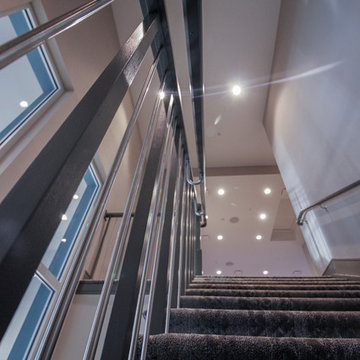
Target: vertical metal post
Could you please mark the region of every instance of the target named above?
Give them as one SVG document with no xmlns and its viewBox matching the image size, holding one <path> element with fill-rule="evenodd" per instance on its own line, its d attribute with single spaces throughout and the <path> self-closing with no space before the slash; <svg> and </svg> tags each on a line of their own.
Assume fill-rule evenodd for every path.
<svg viewBox="0 0 360 360">
<path fill-rule="evenodd" d="M 179 256 L 178 279 L 178 283 L 177 304 L 177 308 L 181 307 L 180 306 L 180 297 L 184 294 L 185 290 L 185 246 L 186 230 L 185 226 L 187 210 L 187 200 L 188 184 L 184 176 L 183 184 L 182 201 L 182 209 L 180 226 L 179 249 Z"/>
<path fill-rule="evenodd" d="M 179 162 L 178 166 L 179 172 L 177 181 L 176 192 L 177 196 L 176 205 L 173 228 L 172 241 L 173 239 L 172 249 L 170 274 L 168 292 L 165 332 L 168 332 L 170 316 L 170 309 L 177 306 L 177 296 L 180 284 L 177 272 L 179 268 L 180 262 L 180 248 L 181 226 L 182 205 L 184 186 L 184 154 L 181 143 L 180 141 L 178 154 Z"/>
<path fill-rule="evenodd" d="M 102 359 L 105 360 L 124 358 L 127 356 L 130 344 L 132 331 L 132 326 L 135 314 L 142 270 L 144 266 L 140 262 L 143 249 L 146 244 L 144 244 L 145 235 L 147 228 L 148 216 L 153 197 L 153 193 L 157 176 L 157 171 L 159 167 L 167 126 L 167 118 L 164 103 L 162 103 L 160 109 L 159 118 L 157 123 L 147 164 L 143 178 L 144 178 L 140 192 L 127 247 L 124 258 L 121 274 L 115 295 L 114 301 L 102 354 Z M 172 110 L 169 107 L 168 112 Z"/>
<path fill-rule="evenodd" d="M 170 240 L 173 240 L 171 236 L 174 216 L 178 215 L 174 212 L 174 202 L 176 193 L 175 190 L 177 176 L 180 169 L 178 169 L 177 152 L 173 151 L 172 153 L 170 167 L 168 170 L 170 176 L 168 188 L 168 195 L 165 213 L 165 218 L 162 236 L 159 260 L 158 269 L 158 273 L 155 285 L 153 312 L 154 316 L 151 313 L 152 318 L 150 326 L 150 334 L 157 334 L 165 332 L 166 309 L 168 285 L 170 273 L 169 268 L 170 246 Z M 179 139 L 179 131 L 176 131 L 175 136 L 175 149 L 178 149 Z"/>
<path fill-rule="evenodd" d="M 158 247 L 161 235 L 162 228 L 164 220 L 164 215 L 165 211 L 164 207 L 166 203 L 164 199 L 166 198 L 169 177 L 169 173 L 166 168 L 167 165 L 170 159 L 169 153 L 171 154 L 173 147 L 173 129 L 170 125 L 168 129 L 161 161 L 161 165 L 158 176 L 155 194 L 151 207 L 148 224 L 148 228 L 146 232 L 147 241 L 144 260 L 143 261 L 143 270 L 141 276 L 141 281 L 137 301 L 136 309 L 132 329 L 132 334 L 128 358 L 128 360 L 134 359 L 139 333 L 142 314 L 145 296 L 146 287 L 151 263 L 155 264 L 158 256 Z M 150 292 L 154 285 L 153 279 L 150 280 Z M 147 316 L 150 316 L 149 310 Z"/>
<path fill-rule="evenodd" d="M 199 216 L 196 216 L 195 235 L 195 266 L 194 275 L 201 275 L 202 273 L 202 253 L 201 248 L 200 231 L 201 223 L 200 225 L 201 220 Z"/>
<path fill-rule="evenodd" d="M 190 260 L 189 255 L 190 238 L 191 228 L 191 220 L 190 222 L 191 216 L 191 187 L 192 186 L 188 185 L 187 190 L 187 197 L 186 210 L 187 208 L 186 217 L 186 221 L 185 225 L 186 229 L 185 234 L 185 263 L 184 267 L 185 277 L 185 290 L 188 286 L 189 280 L 189 269 L 190 265 L 189 264 Z"/>
</svg>

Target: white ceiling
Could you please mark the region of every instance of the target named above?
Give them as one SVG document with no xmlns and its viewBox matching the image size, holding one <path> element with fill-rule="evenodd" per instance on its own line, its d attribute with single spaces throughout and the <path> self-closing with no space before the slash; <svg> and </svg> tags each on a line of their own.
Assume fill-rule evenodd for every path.
<svg viewBox="0 0 360 360">
<path fill-rule="evenodd" d="M 237 166 L 275 165 L 270 145 L 263 127 L 263 120 L 268 90 L 267 83 L 270 77 L 279 14 L 280 0 L 228 0 L 224 1 L 212 0 L 205 0 L 203 4 L 203 61 L 205 92 L 204 107 L 205 144 L 207 167 Z M 243 89 L 243 93 L 238 97 L 234 97 L 231 92 L 231 88 L 234 83 L 238 83 Z M 214 126 L 215 121 L 220 118 L 220 122 Z"/>
<path fill-rule="evenodd" d="M 289 201 L 284 193 L 284 186 L 279 174 L 271 175 L 248 175 L 220 177 L 208 177 L 207 186 L 208 226 L 201 231 L 202 236 L 201 245 L 203 253 L 203 266 L 204 274 L 215 275 L 217 270 L 221 270 L 224 275 L 233 275 L 235 270 L 242 270 L 242 276 L 261 276 L 264 269 L 269 270 L 269 276 L 292 276 L 294 271 L 301 271 L 302 276 L 311 275 L 311 271 L 303 250 L 303 239 L 297 232 L 295 226 L 295 217 Z M 271 237 L 274 229 L 285 235 L 284 240 L 278 236 Z M 267 220 L 260 220 L 258 215 L 263 212 L 268 215 Z M 222 197 L 216 193 L 220 187 L 226 191 Z M 263 191 L 268 186 L 272 191 L 270 195 L 265 195 Z M 234 217 L 240 218 L 238 222 L 234 224 L 229 220 Z M 223 235 L 224 240 L 218 240 L 216 235 Z M 256 240 L 256 235 L 262 235 L 262 240 Z M 226 262 L 233 262 L 232 266 L 227 266 Z"/>
</svg>

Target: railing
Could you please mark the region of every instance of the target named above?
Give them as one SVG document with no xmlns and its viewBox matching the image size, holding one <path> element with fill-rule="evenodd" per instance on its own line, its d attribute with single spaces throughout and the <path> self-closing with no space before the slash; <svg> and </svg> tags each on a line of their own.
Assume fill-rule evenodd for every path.
<svg viewBox="0 0 360 360">
<path fill-rule="evenodd" d="M 317 207 L 321 206 L 325 203 L 332 200 L 337 197 L 352 190 L 357 187 L 360 186 L 360 180 L 357 181 L 344 187 L 328 196 L 313 204 L 312 205 L 305 208 L 300 211 L 297 218 L 297 224 L 299 225 L 303 225 L 306 219 L 306 216 L 308 212 L 316 208 Z"/>
<path fill-rule="evenodd" d="M 139 69 L 146 52 L 151 45 L 155 59 L 151 66 L 112 164 L 95 204 L 92 217 L 64 283 L 63 290 L 52 316 L 53 322 L 41 350 L 41 358 L 50 358 L 62 325 L 74 295 L 97 228 L 104 215 L 105 207 L 138 117 L 157 69 L 162 80 L 160 90 L 166 94 L 164 99 L 157 97 L 144 139 L 120 225 L 118 230 L 83 359 L 92 359 L 100 351 L 102 359 L 134 358 L 139 338 L 139 327 L 144 304 L 146 280 L 151 280 L 145 327 L 142 342 L 140 358 L 145 359 L 149 335 L 168 331 L 170 308 L 178 306 L 185 288 L 195 275 L 201 273 L 200 216 L 205 220 L 205 178 L 203 149 L 199 150 L 202 206 L 200 211 L 196 198 L 196 190 L 186 174 L 185 163 L 188 156 L 179 103 L 172 82 L 174 72 L 169 49 L 165 51 L 163 33 L 158 13 L 151 12 L 138 27 L 108 66 L 5 198 L 0 207 L 2 245 L 0 251 L 0 289 L 5 296 L 0 299 L 1 319 L 1 337 L 5 332 L 25 291 L 43 256 L 75 191 L 108 129 L 117 110 Z M 0 48 L 0 65 L 5 66 L 51 37 L 65 30 L 110 3 L 112 1 L 93 1 L 16 39 Z M 109 323 L 103 323 L 115 279 L 116 287 Z M 100 333 L 106 325 L 107 330 L 103 349 L 99 343 Z M 202 131 L 197 131 L 197 145 L 203 147 Z M 24 203 L 27 194 L 32 194 L 31 200 Z M 202 116 L 196 117 L 202 129 Z M 9 223 L 16 224 L 10 228 Z"/>
</svg>

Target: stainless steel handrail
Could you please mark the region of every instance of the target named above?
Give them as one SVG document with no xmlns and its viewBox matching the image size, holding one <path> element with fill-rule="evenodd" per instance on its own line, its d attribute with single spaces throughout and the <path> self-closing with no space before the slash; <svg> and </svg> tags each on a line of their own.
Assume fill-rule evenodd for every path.
<svg viewBox="0 0 360 360">
<path fill-rule="evenodd" d="M 109 301 L 113 279 L 113 275 L 121 265 L 122 259 L 120 256 L 123 250 L 131 217 L 131 212 L 135 201 L 136 195 L 140 182 L 143 168 L 148 150 L 149 150 L 152 136 L 155 130 L 156 116 L 158 112 L 160 103 L 160 98 L 158 97 L 154 106 L 150 121 L 145 138 L 138 161 L 137 167 L 133 179 L 124 211 L 124 216 L 117 234 L 111 259 L 109 264 L 101 294 L 99 299 L 94 318 L 83 359 L 93 359 L 95 355 L 97 345 L 100 335 L 101 329 L 105 316 L 106 307 Z M 163 80 L 161 88 L 163 92 L 168 74 L 166 73 Z"/>
<path fill-rule="evenodd" d="M 190 186 L 191 185 L 200 185 L 203 181 L 203 173 L 199 174 L 199 179 L 198 181 L 194 181 L 190 179 L 190 160 L 188 159 L 186 159 L 186 179 Z"/>
<path fill-rule="evenodd" d="M 358 180 L 344 187 L 328 196 L 313 204 L 312 205 L 305 208 L 300 211 L 297 218 L 297 224 L 299 225 L 303 225 L 305 221 L 307 213 L 317 207 L 320 206 L 326 202 L 327 202 L 351 190 L 360 185 L 360 180 Z"/>
<path fill-rule="evenodd" d="M 47 40 L 76 25 L 90 16 L 94 14 L 114 1 L 115 0 L 93 0 L 53 19 L 18 37 L 0 46 L 0 69 L 13 62 L 30 51 L 42 44 Z"/>
</svg>

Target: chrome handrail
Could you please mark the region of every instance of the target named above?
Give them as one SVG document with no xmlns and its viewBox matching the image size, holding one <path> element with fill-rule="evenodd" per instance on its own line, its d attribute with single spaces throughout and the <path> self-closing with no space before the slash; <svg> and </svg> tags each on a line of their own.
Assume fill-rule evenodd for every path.
<svg viewBox="0 0 360 360">
<path fill-rule="evenodd" d="M 195 185 L 200 185 L 203 181 L 204 178 L 203 177 L 202 173 L 199 174 L 199 179 L 198 181 L 194 181 L 190 179 L 190 160 L 188 159 L 186 159 L 186 179 L 189 184 L 190 185 L 194 186 Z"/>
<path fill-rule="evenodd" d="M 332 200 L 337 197 L 351 190 L 360 185 L 360 180 L 358 180 L 344 187 L 328 196 L 313 204 L 312 205 L 305 208 L 300 211 L 297 218 L 297 224 L 301 226 L 302 225 L 304 224 L 306 217 L 307 213 L 313 209 L 324 204 L 326 202 Z"/>
<path fill-rule="evenodd" d="M 52 38 L 57 35 L 70 28 L 94 14 L 114 1 L 115 0 L 93 0 L 47 22 L 0 46 L 0 69 L 1 69 L 37 47 L 47 40 Z"/>
</svg>

